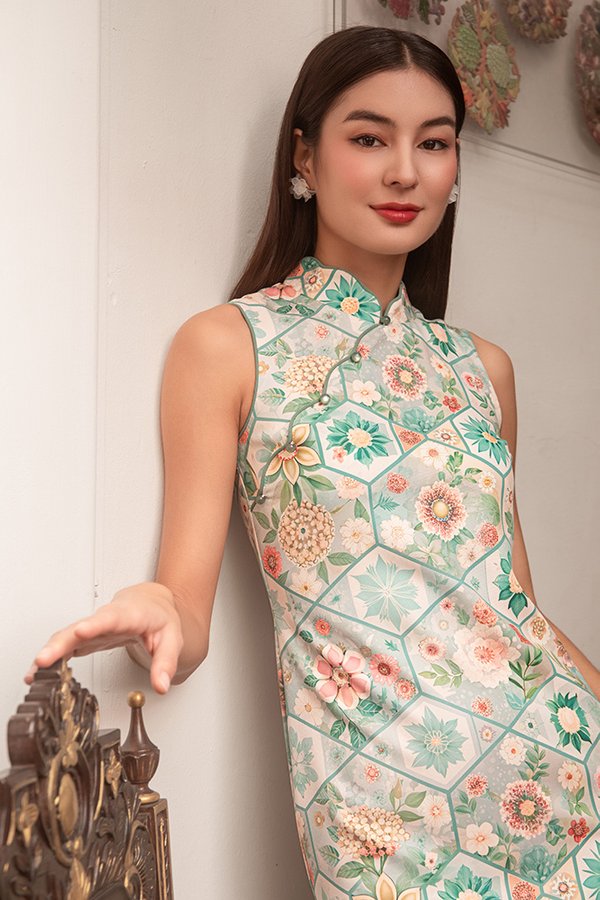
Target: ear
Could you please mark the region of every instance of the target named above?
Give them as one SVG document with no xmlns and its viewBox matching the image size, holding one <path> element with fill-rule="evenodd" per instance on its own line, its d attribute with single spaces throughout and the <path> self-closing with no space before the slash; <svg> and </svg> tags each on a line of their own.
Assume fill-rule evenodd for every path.
<svg viewBox="0 0 600 900">
<path fill-rule="evenodd" d="M 294 137 L 293 164 L 296 171 L 305 178 L 312 188 L 311 179 L 313 175 L 312 166 L 312 148 L 303 141 L 301 129 L 295 128 L 293 132 Z"/>
</svg>

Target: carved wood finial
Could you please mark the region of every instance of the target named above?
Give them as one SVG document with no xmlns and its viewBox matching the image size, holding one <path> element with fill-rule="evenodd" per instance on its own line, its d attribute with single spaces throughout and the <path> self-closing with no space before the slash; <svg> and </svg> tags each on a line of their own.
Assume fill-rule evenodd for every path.
<svg viewBox="0 0 600 900">
<path fill-rule="evenodd" d="M 158 800 L 160 795 L 149 787 L 149 782 L 155 773 L 159 762 L 160 750 L 150 739 L 145 728 L 142 713 L 142 707 L 145 703 L 145 694 L 141 691 L 133 691 L 128 694 L 128 702 L 131 709 L 130 726 L 126 740 L 121 745 L 123 763 L 128 779 L 139 788 L 141 804 L 146 804 Z"/>
</svg>

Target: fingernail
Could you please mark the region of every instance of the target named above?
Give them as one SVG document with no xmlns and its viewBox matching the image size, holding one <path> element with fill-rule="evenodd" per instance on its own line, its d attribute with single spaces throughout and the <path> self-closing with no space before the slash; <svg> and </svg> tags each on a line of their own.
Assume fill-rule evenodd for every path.
<svg viewBox="0 0 600 900">
<path fill-rule="evenodd" d="M 170 680 L 169 677 L 166 672 L 163 672 L 161 676 L 160 677 L 159 681 L 161 685 L 165 691 L 169 689 L 170 684 Z"/>
</svg>

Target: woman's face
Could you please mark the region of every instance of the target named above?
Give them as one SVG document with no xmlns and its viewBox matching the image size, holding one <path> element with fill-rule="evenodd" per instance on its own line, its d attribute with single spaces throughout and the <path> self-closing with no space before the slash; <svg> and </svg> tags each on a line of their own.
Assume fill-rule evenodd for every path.
<svg viewBox="0 0 600 900">
<path fill-rule="evenodd" d="M 297 139 L 294 161 L 297 169 L 316 192 L 318 244 L 329 251 L 345 252 L 357 249 L 378 254 L 405 254 L 424 243 L 437 229 L 447 208 L 448 198 L 457 175 L 457 140 L 455 136 L 455 112 L 452 98 L 439 82 L 419 69 L 389 70 L 369 76 L 347 90 L 328 111 L 323 121 L 317 160 L 310 148 Z M 372 208 L 389 202 L 416 204 L 421 209 L 412 221 L 400 223 L 389 221 Z M 448 119 L 432 125 L 426 121 L 441 118 Z M 371 117 L 387 117 L 388 123 Z M 293 132 L 301 136 L 300 128 Z"/>
</svg>

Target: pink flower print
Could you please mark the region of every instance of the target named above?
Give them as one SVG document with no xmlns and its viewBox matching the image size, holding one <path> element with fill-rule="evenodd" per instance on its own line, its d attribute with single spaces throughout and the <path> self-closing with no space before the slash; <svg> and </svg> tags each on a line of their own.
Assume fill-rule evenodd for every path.
<svg viewBox="0 0 600 900">
<path fill-rule="evenodd" d="M 283 569 L 281 555 L 275 547 L 271 546 L 267 546 L 264 551 L 262 558 L 264 569 L 275 578 L 279 577 Z"/>
<path fill-rule="evenodd" d="M 371 783 L 375 782 L 379 778 L 381 773 L 379 768 L 373 763 L 370 763 L 365 766 L 364 774 L 367 781 Z"/>
<path fill-rule="evenodd" d="M 249 433 L 248 429 L 245 429 L 242 433 L 239 438 L 239 444 L 241 444 L 242 445 L 246 443 L 248 439 Z"/>
<path fill-rule="evenodd" d="M 320 323 L 315 325 L 314 330 L 315 337 L 319 339 L 325 339 L 330 333 L 328 328 L 324 324 Z"/>
<path fill-rule="evenodd" d="M 491 700 L 486 697 L 478 696 L 472 701 L 471 708 L 474 712 L 486 717 L 492 716 L 493 712 L 493 705 Z"/>
<path fill-rule="evenodd" d="M 342 447 L 334 447 L 332 453 L 334 459 L 338 462 L 342 462 L 347 454 L 347 451 Z"/>
<path fill-rule="evenodd" d="M 390 685 L 395 681 L 400 671 L 400 666 L 392 656 L 378 653 L 372 656 L 369 662 L 370 672 L 375 682 Z"/>
<path fill-rule="evenodd" d="M 383 363 L 382 372 L 384 379 L 392 393 L 408 400 L 416 400 L 423 395 L 428 385 L 425 372 L 408 356 L 395 354 L 387 357 Z"/>
<path fill-rule="evenodd" d="M 427 636 L 418 642 L 418 649 L 421 655 L 427 660 L 431 661 L 445 658 L 447 649 L 444 643 L 434 636 Z"/>
<path fill-rule="evenodd" d="M 488 606 L 486 602 L 478 599 L 475 603 L 472 610 L 473 615 L 477 622 L 483 625 L 492 626 L 496 624 L 498 617 L 494 610 Z"/>
<path fill-rule="evenodd" d="M 448 598 L 444 598 L 440 604 L 440 609 L 446 612 L 452 612 L 455 607 L 455 602 Z"/>
<path fill-rule="evenodd" d="M 360 343 L 357 348 L 357 353 L 358 351 L 363 359 L 368 358 L 370 352 L 370 348 L 365 345 L 364 343 Z"/>
<path fill-rule="evenodd" d="M 396 426 L 394 426 L 396 433 L 402 444 L 404 449 L 409 449 L 423 440 L 424 436 L 418 432 Z"/>
<path fill-rule="evenodd" d="M 321 635 L 327 636 L 330 632 L 331 628 L 330 624 L 326 620 L 322 618 L 318 618 L 315 623 L 315 628 Z"/>
<path fill-rule="evenodd" d="M 451 412 L 455 412 L 461 409 L 462 406 L 457 398 L 453 396 L 444 395 L 442 402 Z"/>
<path fill-rule="evenodd" d="M 409 700 L 416 694 L 416 687 L 414 683 L 408 679 L 404 678 L 401 678 L 395 683 L 394 688 L 395 692 L 400 699 L 405 700 Z"/>
<path fill-rule="evenodd" d="M 600 795 L 600 766 L 598 766 L 595 772 L 594 777 L 594 781 L 595 789 L 597 794 Z"/>
<path fill-rule="evenodd" d="M 405 491 L 409 483 L 404 476 L 394 473 L 390 473 L 387 477 L 387 487 L 389 491 L 396 493 L 401 493 Z"/>
<path fill-rule="evenodd" d="M 465 783 L 467 794 L 472 797 L 482 796 L 486 792 L 488 785 L 488 779 L 482 774 L 474 773 L 467 778 Z"/>
<path fill-rule="evenodd" d="M 511 833 L 523 836 L 527 840 L 544 832 L 553 812 L 550 798 L 543 791 L 539 783 L 531 779 L 515 781 L 507 784 L 505 790 L 500 799 L 500 813 Z M 572 826 L 576 823 L 573 819 Z"/>
<path fill-rule="evenodd" d="M 466 373 L 464 376 L 466 383 L 472 388 L 479 391 L 483 389 L 484 385 L 482 379 L 469 373 Z"/>
<path fill-rule="evenodd" d="M 437 535 L 443 540 L 450 540 L 458 533 L 466 521 L 467 515 L 462 496 L 458 489 L 442 481 L 437 481 L 430 485 L 424 485 L 421 489 L 415 504 L 417 515 L 427 533 Z"/>
<path fill-rule="evenodd" d="M 499 537 L 497 528 L 492 523 L 485 523 L 481 525 L 476 536 L 477 540 L 485 547 L 493 547 L 498 543 Z"/>
<path fill-rule="evenodd" d="M 568 834 L 572 836 L 577 844 L 589 833 L 589 827 L 585 819 L 582 816 L 578 821 L 574 819 L 571 820 L 571 824 L 568 830 Z"/>
<path fill-rule="evenodd" d="M 298 296 L 298 291 L 294 286 L 280 282 L 264 289 L 263 293 L 270 298 L 275 299 L 293 299 Z"/>
<path fill-rule="evenodd" d="M 512 887 L 511 892 L 513 900 L 535 900 L 538 894 L 538 892 L 535 886 L 523 881 L 519 881 Z"/>
<path fill-rule="evenodd" d="M 365 660 L 360 654 L 353 650 L 349 649 L 344 652 L 340 647 L 332 643 L 328 643 L 322 651 L 321 655 L 316 662 L 316 674 L 318 679 L 315 689 L 321 698 L 327 702 L 336 701 L 343 709 L 350 710 L 357 707 L 360 699 L 365 699 L 369 697 L 371 685 L 368 675 L 362 672 L 365 665 Z"/>
</svg>

